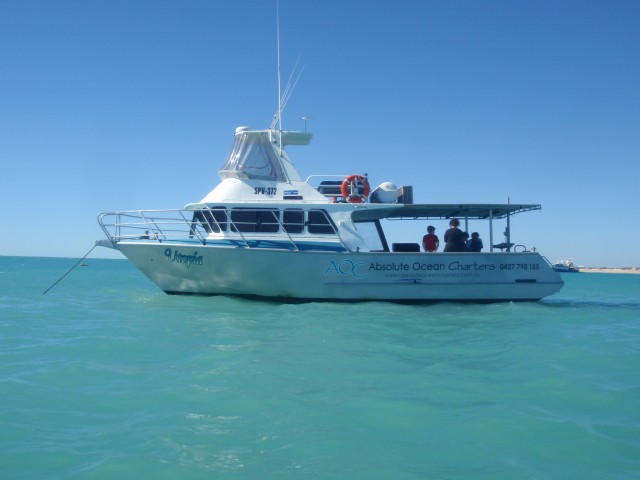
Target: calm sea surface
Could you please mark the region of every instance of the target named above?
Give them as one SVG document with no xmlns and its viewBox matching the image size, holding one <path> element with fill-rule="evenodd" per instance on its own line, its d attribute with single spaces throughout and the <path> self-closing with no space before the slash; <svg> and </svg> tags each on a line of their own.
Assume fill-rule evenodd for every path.
<svg viewBox="0 0 640 480">
<path fill-rule="evenodd" d="M 0 256 L 0 479 L 545 479 L 640 479 L 640 275 L 565 274 L 565 288 L 553 297 L 534 303 L 475 305 L 443 303 L 420 306 L 373 303 L 351 304 L 315 303 L 293 305 L 218 297 L 166 296 L 125 260 L 87 260 L 47 294 L 41 294 L 77 260 Z"/>
</svg>

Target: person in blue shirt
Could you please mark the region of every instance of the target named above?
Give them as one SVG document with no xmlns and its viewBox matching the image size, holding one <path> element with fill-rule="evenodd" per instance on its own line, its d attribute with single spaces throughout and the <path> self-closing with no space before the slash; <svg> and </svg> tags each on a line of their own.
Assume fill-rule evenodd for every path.
<svg viewBox="0 0 640 480">
<path fill-rule="evenodd" d="M 482 240 L 480 238 L 478 232 L 473 232 L 471 235 L 471 239 L 467 240 L 466 246 L 467 250 L 471 252 L 479 252 L 482 250 L 483 246 Z"/>
</svg>

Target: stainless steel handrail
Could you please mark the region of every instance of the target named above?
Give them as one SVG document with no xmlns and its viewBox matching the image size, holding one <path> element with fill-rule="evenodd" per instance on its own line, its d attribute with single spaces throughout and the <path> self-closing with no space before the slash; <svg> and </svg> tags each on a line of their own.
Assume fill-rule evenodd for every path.
<svg viewBox="0 0 640 480">
<path fill-rule="evenodd" d="M 113 243 L 125 240 L 155 240 L 159 242 L 183 239 L 187 237 L 194 238 L 204 246 L 207 242 L 207 236 L 203 234 L 204 226 L 201 219 L 188 219 L 186 214 L 192 215 L 199 210 L 187 210 L 175 209 L 173 210 L 142 210 L 115 212 L 106 212 L 98 215 L 98 222 L 107 238 Z M 220 223 L 213 216 L 212 219 L 220 231 L 236 234 L 243 243 L 246 248 L 256 248 L 251 246 L 251 238 L 246 235 L 242 226 L 251 222 L 241 222 L 232 220 L 228 210 L 224 210 L 227 226 Z M 286 229 L 284 223 L 273 208 L 273 218 L 278 227 L 277 233 L 290 242 L 292 249 L 296 251 L 300 250 L 298 243 Z M 348 250 L 337 229 L 331 221 L 327 213 L 318 209 L 313 210 L 322 212 L 327 222 L 327 226 L 331 226 L 332 234 L 344 249 Z M 255 232 L 262 235 L 275 232 Z M 264 208 L 254 210 L 264 212 Z M 326 224 L 315 224 L 323 227 Z M 150 231 L 147 236 L 146 230 Z M 207 218 L 205 221 L 210 224 Z M 246 209 L 250 211 L 254 209 Z"/>
</svg>

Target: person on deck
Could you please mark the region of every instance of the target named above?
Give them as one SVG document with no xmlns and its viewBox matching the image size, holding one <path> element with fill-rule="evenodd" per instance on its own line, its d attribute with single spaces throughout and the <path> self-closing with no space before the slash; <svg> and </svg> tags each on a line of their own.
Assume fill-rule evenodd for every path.
<svg viewBox="0 0 640 480">
<path fill-rule="evenodd" d="M 466 248 L 464 234 L 459 228 L 460 223 L 458 219 L 452 218 L 449 224 L 450 228 L 446 231 L 444 235 L 444 239 L 445 243 L 444 252 L 465 252 Z"/>
<path fill-rule="evenodd" d="M 425 252 L 436 252 L 439 247 L 439 238 L 435 234 L 435 227 L 431 226 L 427 226 L 427 234 L 423 236 L 423 242 L 422 240 L 423 247 Z"/>
<path fill-rule="evenodd" d="M 467 250 L 471 252 L 479 252 L 482 250 L 483 246 L 482 240 L 480 239 L 479 234 L 478 232 L 474 232 L 471 234 L 471 238 L 467 243 Z"/>
</svg>

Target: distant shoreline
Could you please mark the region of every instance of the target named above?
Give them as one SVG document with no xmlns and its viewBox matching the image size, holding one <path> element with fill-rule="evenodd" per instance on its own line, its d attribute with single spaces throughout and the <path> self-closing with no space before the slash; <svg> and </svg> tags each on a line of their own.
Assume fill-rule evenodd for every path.
<svg viewBox="0 0 640 480">
<path fill-rule="evenodd" d="M 597 267 L 579 267 L 579 272 L 592 273 L 609 273 L 632 274 L 640 274 L 640 267 L 623 267 L 619 268 Z"/>
</svg>

